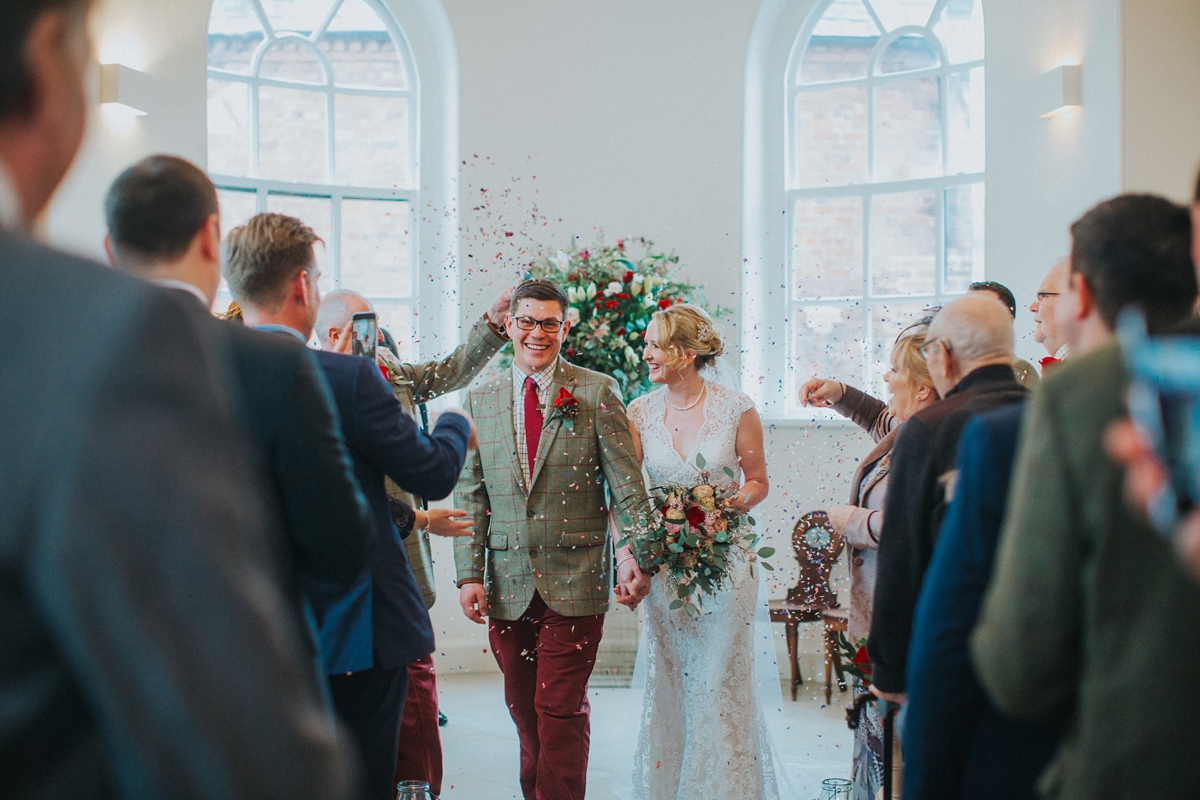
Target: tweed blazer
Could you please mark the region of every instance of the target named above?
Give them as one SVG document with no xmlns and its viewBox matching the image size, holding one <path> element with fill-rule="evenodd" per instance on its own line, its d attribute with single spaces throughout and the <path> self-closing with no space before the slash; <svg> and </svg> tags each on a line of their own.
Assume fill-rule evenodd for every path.
<svg viewBox="0 0 1200 800">
<path fill-rule="evenodd" d="M 459 585 L 482 581 L 486 584 L 490 616 L 503 620 L 516 620 L 528 607 L 536 590 L 551 610 L 566 616 L 585 616 L 607 612 L 611 597 L 612 575 L 606 486 L 617 518 L 646 508 L 648 499 L 617 384 L 612 378 L 559 360 L 547 398 L 554 399 L 564 387 L 580 402 L 572 429 L 548 409 L 530 481 L 523 481 L 513 423 L 513 381 L 509 371 L 471 390 L 466 406 L 478 429 L 479 449 L 471 452 L 455 494 L 456 506 L 466 510 L 474 523 L 474 536 L 455 539 L 455 559 Z"/>
<path fill-rule="evenodd" d="M 475 323 L 464 342 L 444 359 L 415 364 L 400 363 L 400 375 L 394 375 L 389 382 L 405 413 L 419 422 L 417 406 L 445 394 L 466 388 L 508 340 L 494 332 L 483 317 Z M 437 601 L 428 531 L 415 531 L 403 539 L 407 558 L 427 609 Z M 421 500 L 398 486 L 389 478 L 385 478 L 385 486 L 389 499 L 397 500 L 413 508 L 420 507 Z"/>
</svg>

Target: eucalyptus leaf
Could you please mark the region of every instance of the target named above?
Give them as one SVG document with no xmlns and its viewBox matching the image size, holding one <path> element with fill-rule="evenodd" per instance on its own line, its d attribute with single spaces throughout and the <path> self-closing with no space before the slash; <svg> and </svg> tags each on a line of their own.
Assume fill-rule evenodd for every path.
<svg viewBox="0 0 1200 800">
<path fill-rule="evenodd" d="M 674 600 L 669 604 L 669 609 L 674 610 L 681 608 L 684 604 L 682 600 Z"/>
<path fill-rule="evenodd" d="M 677 597 L 682 598 L 687 597 L 690 593 L 688 584 L 682 584 L 677 587 Z"/>
<path fill-rule="evenodd" d="M 750 525 L 756 526 L 757 524 L 756 520 L 751 516 L 747 516 L 747 520 Z"/>
<path fill-rule="evenodd" d="M 761 558 L 768 558 L 776 552 L 775 548 L 771 547 L 763 547 L 757 551 L 757 555 Z"/>
<path fill-rule="evenodd" d="M 764 561 L 765 562 L 760 562 L 762 567 L 770 571 L 774 571 L 774 567 L 769 563 Z"/>
<path fill-rule="evenodd" d="M 707 463 L 702 454 L 698 453 L 697 454 L 695 459 L 695 463 L 698 468 L 702 470 L 706 467 L 706 463 Z"/>
<path fill-rule="evenodd" d="M 726 466 L 723 469 L 724 473 L 731 479 L 736 480 L 736 473 L 730 468 Z"/>
</svg>

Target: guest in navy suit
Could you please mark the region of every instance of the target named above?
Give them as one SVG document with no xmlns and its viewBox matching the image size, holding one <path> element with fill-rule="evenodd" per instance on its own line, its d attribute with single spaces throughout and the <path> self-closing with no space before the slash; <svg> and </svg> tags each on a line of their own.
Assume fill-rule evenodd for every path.
<svg viewBox="0 0 1200 800">
<path fill-rule="evenodd" d="M 366 797 L 386 800 L 394 794 L 391 782 L 396 762 L 400 715 L 406 692 L 408 664 L 433 652 L 434 644 L 430 619 L 401 544 L 401 533 L 394 524 L 383 481 L 386 475 L 407 491 L 434 500 L 449 496 L 457 481 L 473 431 L 469 418 L 461 412 L 443 413 L 434 431 L 426 437 L 399 404 L 372 360 L 340 353 L 318 352 L 318 358 L 332 393 L 358 481 L 372 509 L 378 541 L 369 568 L 349 592 L 341 595 L 312 585 L 309 595 L 322 618 L 320 638 L 335 709 L 354 734 L 366 766 Z M 298 219 L 276 214 L 261 214 L 230 232 L 226 241 L 226 277 L 248 325 L 290 331 L 304 340 L 311 336 L 320 302 L 313 245 L 320 239 Z"/>
<path fill-rule="evenodd" d="M 907 708 L 904 732 L 904 783 L 902 796 L 909 800 L 1036 800 L 1036 780 L 1057 748 L 1062 726 L 1055 720 L 1017 721 L 1000 712 L 983 692 L 971 665 L 968 643 L 992 574 L 1024 407 L 1023 403 L 979 415 L 966 426 L 960 440 L 957 485 L 918 601 L 909 655 Z"/>
</svg>

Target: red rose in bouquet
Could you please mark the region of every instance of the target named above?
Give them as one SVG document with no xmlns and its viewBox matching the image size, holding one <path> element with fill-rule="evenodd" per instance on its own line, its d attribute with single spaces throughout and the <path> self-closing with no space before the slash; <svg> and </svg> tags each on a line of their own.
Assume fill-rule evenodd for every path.
<svg viewBox="0 0 1200 800">
<path fill-rule="evenodd" d="M 693 528 L 697 527 L 703 523 L 705 519 L 705 514 L 697 505 L 691 505 L 686 508 L 685 514 L 687 520 Z"/>
</svg>

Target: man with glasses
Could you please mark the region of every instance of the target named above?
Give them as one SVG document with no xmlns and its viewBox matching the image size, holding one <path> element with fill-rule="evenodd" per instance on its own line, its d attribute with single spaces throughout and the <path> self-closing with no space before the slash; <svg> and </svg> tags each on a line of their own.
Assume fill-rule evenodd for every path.
<svg viewBox="0 0 1200 800">
<path fill-rule="evenodd" d="M 616 382 L 610 377 L 569 364 L 558 355 L 571 325 L 566 317 L 567 299 L 560 287 L 546 280 L 524 281 L 513 293 L 506 327 L 514 347 L 513 368 L 470 392 L 466 405 L 478 428 L 479 450 L 471 454 L 455 494 L 455 506 L 467 510 L 473 534 L 454 543 L 461 606 L 466 616 L 478 624 L 488 620 L 491 649 L 504 675 L 505 698 L 520 738 L 520 779 L 525 800 L 584 800 L 590 729 L 587 689 L 608 608 L 614 571 L 621 602 L 634 606 L 650 589 L 626 547 L 617 549 L 614 562 L 609 535 L 609 499 L 615 516 L 645 509 L 647 498 L 624 407 Z"/>
<path fill-rule="evenodd" d="M 1055 313 L 1059 297 L 1066 290 L 1069 267 L 1068 261 L 1064 259 L 1057 262 L 1043 279 L 1037 290 L 1034 302 L 1030 304 L 1029 309 L 1034 315 L 1035 326 L 1034 333 L 1034 340 L 1045 348 L 1048 355 L 1039 361 L 1044 376 L 1046 369 L 1065 359 L 1069 349 L 1065 336 L 1060 332 Z"/>
<path fill-rule="evenodd" d="M 1024 400 L 1026 390 L 1016 382 L 1012 367 L 1014 348 L 1012 321 L 1007 308 L 995 298 L 981 293 L 972 293 L 946 304 L 933 319 L 921 351 L 942 401 L 913 415 L 900 430 L 892 455 L 890 481 L 878 554 L 878 571 L 868 649 L 873 665 L 872 693 L 893 702 L 904 702 L 907 661 L 914 609 L 947 506 L 953 497 L 959 435 L 969 419 L 978 413 Z"/>
</svg>

